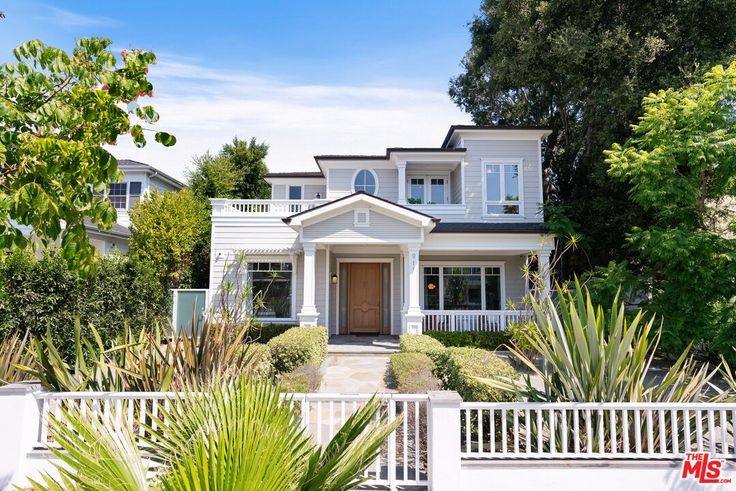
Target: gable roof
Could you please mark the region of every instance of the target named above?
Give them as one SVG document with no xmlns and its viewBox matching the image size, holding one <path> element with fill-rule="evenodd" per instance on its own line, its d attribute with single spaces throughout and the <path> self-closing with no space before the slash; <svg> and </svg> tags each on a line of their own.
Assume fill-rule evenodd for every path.
<svg viewBox="0 0 736 491">
<path fill-rule="evenodd" d="M 360 191 L 295 214 L 288 217 L 282 218 L 283 222 L 291 226 L 300 226 L 304 220 L 320 216 L 321 215 L 337 211 L 344 207 L 363 201 L 376 206 L 384 210 L 416 220 L 420 222 L 422 227 L 432 227 L 441 220 L 440 219 L 379 197 Z"/>
<path fill-rule="evenodd" d="M 180 189 L 186 187 L 184 183 L 176 179 L 148 164 L 128 159 L 118 159 L 118 168 L 126 168 L 144 171 L 151 175 L 160 177 Z"/>
</svg>

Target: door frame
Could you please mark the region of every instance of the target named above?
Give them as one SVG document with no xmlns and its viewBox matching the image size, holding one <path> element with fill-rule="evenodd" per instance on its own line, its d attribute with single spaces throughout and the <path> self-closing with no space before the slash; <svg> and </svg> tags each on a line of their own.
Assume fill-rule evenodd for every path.
<svg viewBox="0 0 736 491">
<path fill-rule="evenodd" d="M 390 325 L 389 327 L 390 335 L 393 335 L 394 313 L 394 258 L 378 257 L 362 257 L 358 258 L 340 257 L 336 257 L 336 273 L 338 276 L 338 283 L 335 295 L 335 300 L 336 310 L 335 314 L 336 320 L 337 335 L 341 335 L 340 294 L 339 275 L 342 263 L 389 263 L 389 283 L 390 287 L 389 304 L 389 315 Z"/>
</svg>

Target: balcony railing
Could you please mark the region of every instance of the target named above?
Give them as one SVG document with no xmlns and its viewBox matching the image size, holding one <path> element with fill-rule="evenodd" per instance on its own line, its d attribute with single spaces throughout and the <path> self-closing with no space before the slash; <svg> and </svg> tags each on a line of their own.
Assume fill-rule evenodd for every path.
<svg viewBox="0 0 736 491">
<path fill-rule="evenodd" d="M 520 321 L 527 312 L 515 310 L 480 310 L 476 311 L 460 310 L 424 310 L 423 331 L 431 330 L 448 331 L 503 331 L 507 329 L 509 323 Z"/>
<path fill-rule="evenodd" d="M 328 200 L 319 200 L 315 199 L 307 200 L 239 200 L 229 199 L 227 200 L 222 200 L 221 209 L 214 211 L 227 215 L 237 215 L 285 217 L 291 215 L 310 209 L 328 202 Z M 217 208 L 217 203 L 213 202 L 213 208 Z"/>
</svg>

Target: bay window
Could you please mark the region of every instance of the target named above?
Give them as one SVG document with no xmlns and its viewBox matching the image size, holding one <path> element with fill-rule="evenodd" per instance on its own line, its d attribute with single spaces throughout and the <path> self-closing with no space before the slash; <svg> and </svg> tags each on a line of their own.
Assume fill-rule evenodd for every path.
<svg viewBox="0 0 736 491">
<path fill-rule="evenodd" d="M 275 319 L 287 319 L 292 317 L 292 264 L 288 262 L 254 262 L 248 264 L 249 280 L 251 288 L 250 294 L 254 316 L 258 318 Z"/>
<path fill-rule="evenodd" d="M 500 310 L 503 293 L 503 286 L 502 267 L 498 265 L 443 265 L 441 266 L 424 266 L 422 270 L 423 300 L 423 309 L 428 310 Z"/>
<path fill-rule="evenodd" d="M 486 163 L 484 166 L 484 214 L 492 216 L 503 215 L 521 215 L 521 197 L 520 193 L 521 169 L 521 164 L 517 163 Z"/>
</svg>

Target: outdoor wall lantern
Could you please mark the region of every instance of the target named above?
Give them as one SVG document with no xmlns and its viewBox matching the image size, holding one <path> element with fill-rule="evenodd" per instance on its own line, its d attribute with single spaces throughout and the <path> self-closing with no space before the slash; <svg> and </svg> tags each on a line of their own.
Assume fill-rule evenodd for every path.
<svg viewBox="0 0 736 491">
<path fill-rule="evenodd" d="M 338 279 L 337 275 L 338 274 L 332 273 L 330 277 L 330 280 L 333 285 L 338 283 Z"/>
<path fill-rule="evenodd" d="M 315 199 L 321 199 L 321 193 L 317 192 L 315 195 Z"/>
</svg>

